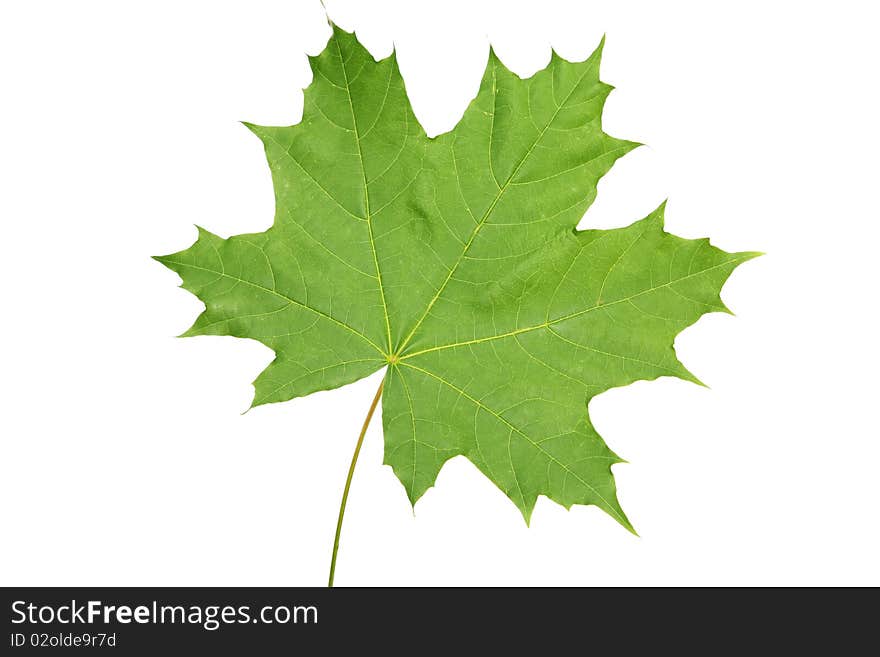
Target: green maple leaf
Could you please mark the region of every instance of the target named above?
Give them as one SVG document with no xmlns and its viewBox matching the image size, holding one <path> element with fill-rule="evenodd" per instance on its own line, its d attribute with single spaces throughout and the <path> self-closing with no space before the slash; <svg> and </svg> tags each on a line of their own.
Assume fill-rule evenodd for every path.
<svg viewBox="0 0 880 657">
<path fill-rule="evenodd" d="M 674 336 L 705 313 L 726 310 L 718 293 L 733 269 L 756 253 L 725 253 L 703 240 L 680 239 L 663 231 L 663 206 L 625 229 L 577 231 L 576 225 L 595 197 L 597 183 L 617 159 L 639 145 L 604 134 L 600 116 L 611 87 L 598 79 L 602 44 L 587 61 L 572 64 L 554 54 L 548 67 L 523 81 L 491 54 L 479 92 L 454 130 L 429 140 L 412 112 L 394 54 L 377 63 L 353 36 L 335 27 L 326 50 L 310 60 L 315 80 L 305 91 L 303 121 L 291 127 L 247 126 L 264 142 L 277 200 L 274 225 L 266 231 L 223 239 L 203 229 L 190 249 L 157 259 L 180 275 L 184 286 L 207 306 L 185 335 L 229 335 L 258 340 L 275 351 L 276 358 L 256 380 L 254 405 L 283 401 L 344 385 L 387 367 L 382 395 L 385 456 L 414 504 L 433 483 L 446 460 L 463 454 L 510 497 L 528 521 L 539 494 L 566 506 L 593 503 L 632 530 L 618 502 L 611 466 L 620 461 L 592 427 L 586 408 L 593 397 L 611 388 L 666 375 L 695 381 L 673 350 Z"/>
</svg>

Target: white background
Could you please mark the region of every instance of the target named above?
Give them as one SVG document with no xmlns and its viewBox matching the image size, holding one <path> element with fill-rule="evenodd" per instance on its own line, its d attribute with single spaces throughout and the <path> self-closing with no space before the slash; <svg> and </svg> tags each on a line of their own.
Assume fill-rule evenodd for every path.
<svg viewBox="0 0 880 657">
<path fill-rule="evenodd" d="M 605 127 L 611 134 L 649 144 L 623 159 L 604 180 L 582 226 L 618 227 L 644 216 L 668 195 L 667 229 L 686 237 L 710 236 L 722 249 L 768 252 L 734 273 L 722 296 L 738 316 L 708 315 L 676 342 L 680 357 L 711 389 L 667 379 L 611 391 L 592 402 L 593 420 L 612 448 L 631 462 L 615 467 L 622 503 L 642 537 L 636 539 L 595 508 L 564 509 L 541 498 L 529 530 L 511 502 L 461 456 L 449 463 L 413 513 L 391 469 L 381 466 L 381 423 L 370 428 L 352 488 L 337 575 L 339 585 L 429 585 L 880 584 L 877 310 L 878 168 L 878 19 L 867 2 L 440 2 L 327 0 L 330 16 L 382 57 L 395 45 L 416 113 L 431 135 L 451 129 L 476 91 L 491 40 L 504 63 L 523 76 L 547 65 L 551 45 L 569 59 L 584 59 L 607 32 L 603 78 L 617 87 L 606 105 Z M 151 255 L 180 250 L 195 240 L 194 222 L 222 235 L 264 230 L 274 214 L 270 177 L 258 140 L 236 121 L 286 125 L 298 121 L 309 73 L 305 54 L 321 51 L 329 34 L 319 1 L 39 1 L 3 2 L 0 17 L 0 213 L 2 224 L 0 353 L 0 584 L 16 585 L 324 585 L 341 489 L 357 433 L 381 374 L 342 389 L 248 412 L 253 379 L 272 357 L 262 344 L 230 338 L 173 339 L 190 324 L 201 307 Z"/>
</svg>

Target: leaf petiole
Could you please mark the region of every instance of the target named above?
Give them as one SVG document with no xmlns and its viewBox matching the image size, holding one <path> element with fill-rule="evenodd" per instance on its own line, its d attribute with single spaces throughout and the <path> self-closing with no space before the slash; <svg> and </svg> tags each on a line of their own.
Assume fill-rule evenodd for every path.
<svg viewBox="0 0 880 657">
<path fill-rule="evenodd" d="M 333 588 L 336 563 L 343 521 L 347 500 L 355 469 L 364 438 L 370 422 L 381 396 L 384 384 L 384 377 L 378 388 L 365 419 L 353 453 L 345 484 L 340 506 L 332 554 L 329 576 L 328 587 Z"/>
</svg>

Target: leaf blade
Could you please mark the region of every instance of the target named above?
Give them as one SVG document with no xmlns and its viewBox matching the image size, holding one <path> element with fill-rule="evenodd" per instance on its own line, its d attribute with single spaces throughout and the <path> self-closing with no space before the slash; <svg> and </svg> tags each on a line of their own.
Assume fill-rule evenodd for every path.
<svg viewBox="0 0 880 657">
<path fill-rule="evenodd" d="M 566 506 L 592 503 L 634 532 L 618 501 L 612 466 L 622 461 L 594 429 L 587 409 L 592 398 L 611 388 L 666 375 L 701 383 L 675 356 L 675 335 L 708 312 L 729 312 L 719 293 L 732 270 L 759 253 L 727 253 L 702 240 L 685 240 L 664 232 L 664 204 L 640 221 L 619 229 L 577 231 L 577 223 L 596 196 L 598 183 L 618 159 L 641 144 L 609 136 L 602 128 L 602 110 L 612 88 L 598 77 L 604 40 L 585 62 L 567 62 L 554 53 L 547 68 L 524 80 L 509 71 L 491 50 L 478 94 L 453 131 L 429 140 L 413 113 L 395 55 L 376 62 L 353 35 L 335 26 L 325 51 L 310 60 L 315 79 L 304 93 L 303 120 L 292 127 L 246 125 L 264 144 L 276 198 L 275 222 L 266 232 L 223 239 L 204 230 L 189 249 L 156 259 L 175 271 L 207 307 L 185 335 L 228 335 L 259 340 L 274 350 L 276 358 L 256 380 L 254 405 L 277 402 L 350 383 L 388 365 L 383 393 L 384 461 L 395 471 L 413 505 L 431 487 L 448 459 L 465 455 L 512 500 L 528 523 L 539 495 Z"/>
</svg>

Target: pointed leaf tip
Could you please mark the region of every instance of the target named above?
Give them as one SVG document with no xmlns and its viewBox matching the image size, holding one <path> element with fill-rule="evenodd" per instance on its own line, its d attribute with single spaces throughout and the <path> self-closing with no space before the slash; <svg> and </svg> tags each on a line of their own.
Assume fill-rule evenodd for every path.
<svg viewBox="0 0 880 657">
<path fill-rule="evenodd" d="M 747 252 L 739 252 L 737 255 L 742 257 L 742 263 L 756 258 L 762 257 L 767 255 L 767 252 L 753 251 Z"/>
<path fill-rule="evenodd" d="M 604 33 L 598 44 L 594 50 L 589 57 L 587 61 L 591 61 L 595 60 L 597 66 L 601 65 L 602 58 L 606 41 L 606 37 Z"/>
<path fill-rule="evenodd" d="M 265 131 L 265 126 L 246 121 L 240 121 L 241 125 L 248 129 L 249 131 L 260 139 L 260 141 L 264 141 Z"/>
</svg>

